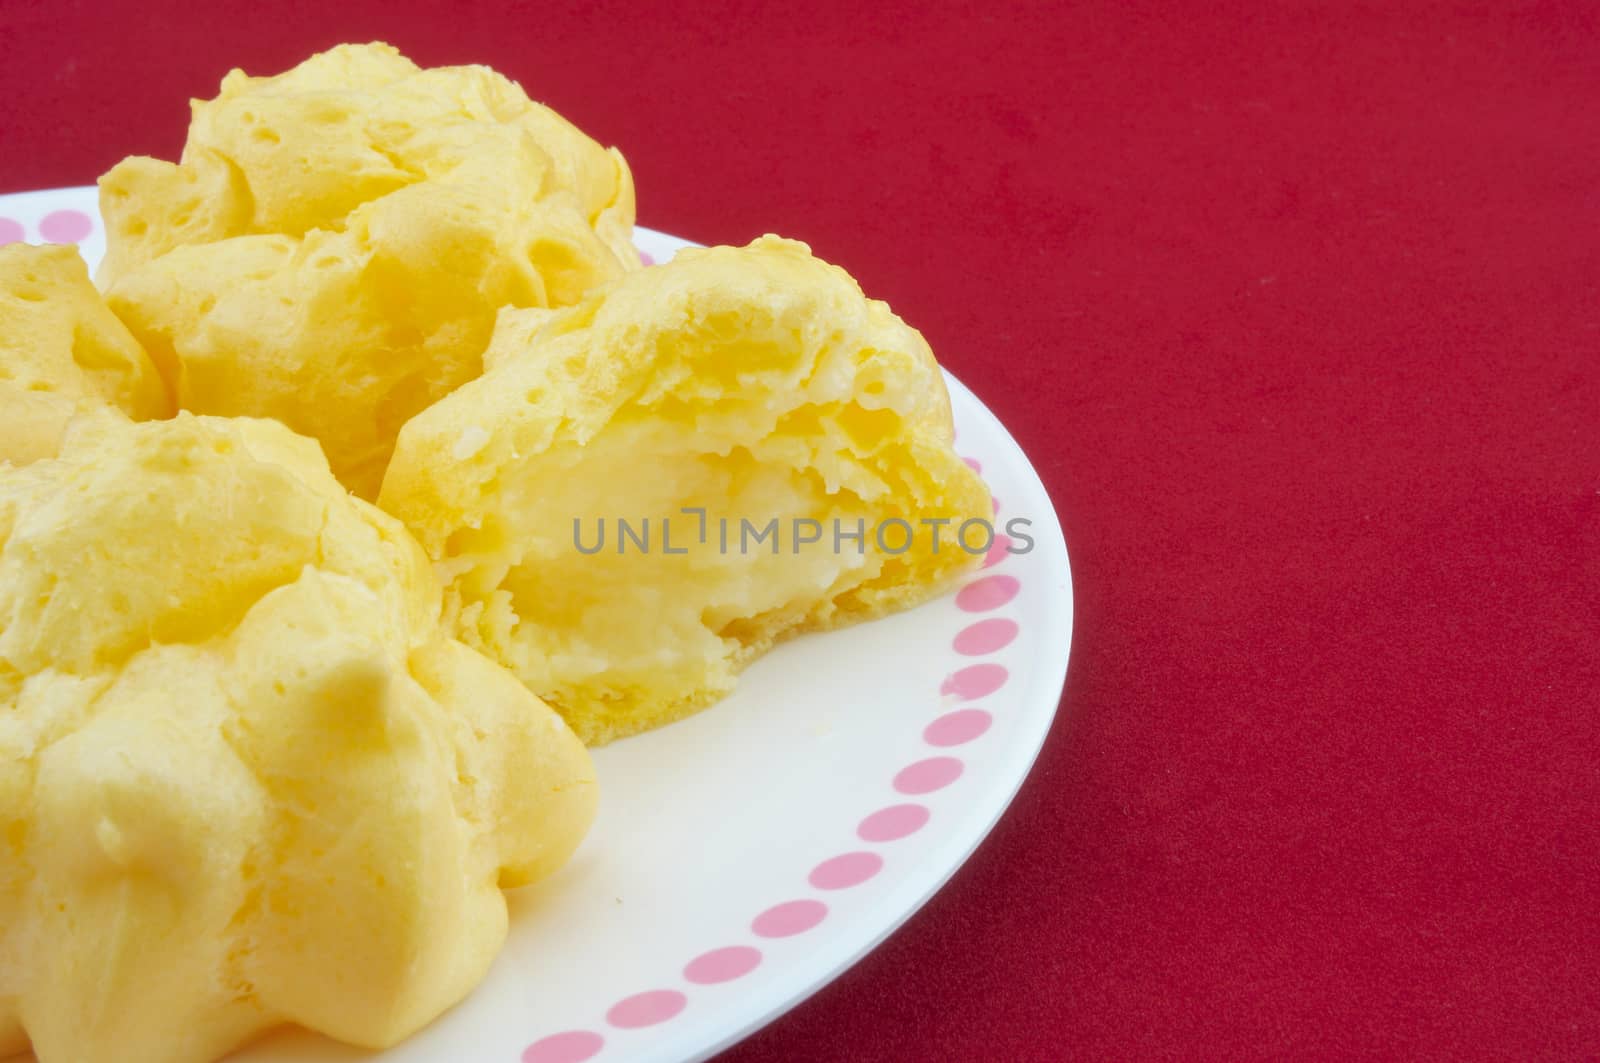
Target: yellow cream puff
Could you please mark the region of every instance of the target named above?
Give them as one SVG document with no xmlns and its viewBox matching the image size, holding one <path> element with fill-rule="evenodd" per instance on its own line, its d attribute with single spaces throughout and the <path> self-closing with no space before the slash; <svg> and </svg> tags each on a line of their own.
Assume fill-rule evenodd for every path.
<svg viewBox="0 0 1600 1063">
<path fill-rule="evenodd" d="M 155 422 L 74 421 L 57 458 L 0 469 L 0 1057 L 31 1047 L 43 1063 L 99 1063 L 123 1059 L 208 1063 L 262 1030 L 291 1022 L 359 1046 L 395 1044 L 464 996 L 483 976 L 508 931 L 503 887 L 529 882 L 560 865 L 583 837 L 596 807 L 593 767 L 572 730 L 504 670 L 439 630 L 439 588 L 419 547 L 397 522 L 347 494 L 330 474 L 314 443 L 271 421 L 180 416 Z"/>
<path fill-rule="evenodd" d="M 376 494 L 398 428 L 411 416 L 478 373 L 498 308 L 561 306 L 576 302 L 587 289 L 639 266 L 631 241 L 635 197 L 627 164 L 501 76 L 481 65 L 421 70 L 388 45 L 339 46 L 273 78 L 230 72 L 215 99 L 195 102 L 186 146 L 178 165 L 138 156 L 118 164 L 99 182 L 109 250 L 99 275 L 113 307 L 162 365 L 173 367 L 172 387 L 181 408 L 200 413 L 273 417 L 321 442 L 336 476 L 364 498 Z"/>
<path fill-rule="evenodd" d="M 587 743 L 598 743 L 667 723 L 729 692 L 740 667 L 783 637 L 864 619 L 921 602 L 979 561 L 957 536 L 962 525 L 990 518 L 990 493 L 954 452 L 949 398 L 938 366 L 922 336 L 800 243 L 765 236 L 750 245 L 681 252 L 671 262 L 622 277 L 558 313 L 503 311 L 481 376 L 418 415 L 403 428 L 378 501 L 416 533 L 444 581 L 447 622 L 459 638 L 507 666 L 561 712 Z"/>
<path fill-rule="evenodd" d="M 139 420 L 169 416 L 172 403 L 160 373 L 141 346 L 108 308 L 92 282 L 76 248 L 52 245 L 37 246 L 17 243 L 0 247 L 0 461 L 20 464 L 55 455 L 68 421 L 76 415 L 123 415 Z"/>
</svg>

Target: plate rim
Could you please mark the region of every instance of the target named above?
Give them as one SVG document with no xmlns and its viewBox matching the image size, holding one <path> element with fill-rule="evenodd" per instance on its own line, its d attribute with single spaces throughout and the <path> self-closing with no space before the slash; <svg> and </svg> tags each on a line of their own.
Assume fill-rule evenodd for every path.
<svg viewBox="0 0 1600 1063">
<path fill-rule="evenodd" d="M 995 445 L 1003 451 L 1005 464 L 1019 473 L 1026 493 L 1039 512 L 1028 511 L 1041 544 L 1049 547 L 1044 571 L 1050 584 L 1040 610 L 1038 650 L 1030 660 L 1024 690 L 1013 702 L 1024 706 L 1030 727 L 1007 746 L 999 783 L 990 785 L 981 820 L 962 824 L 941 836 L 933 854 L 925 853 L 876 905 L 894 913 L 861 936 L 842 935 L 849 944 L 820 971 L 798 979 L 780 979 L 752 1004 L 740 1009 L 747 1016 L 730 1022 L 724 1032 L 686 1056 L 673 1057 L 699 1063 L 742 1042 L 810 999 L 866 957 L 922 910 L 970 860 L 1005 815 L 1031 774 L 1060 713 L 1071 664 L 1075 617 L 1075 599 L 1070 558 L 1056 504 L 1035 465 L 1000 418 L 966 384 L 941 366 L 948 392 L 970 406 L 970 415 L 985 419 Z M 78 185 L 0 193 L 0 206 L 19 201 L 31 207 L 56 196 L 97 197 L 97 185 Z M 635 234 L 676 248 L 705 246 L 657 229 L 636 224 Z M 917 875 L 917 868 L 934 867 L 932 875 Z"/>
</svg>

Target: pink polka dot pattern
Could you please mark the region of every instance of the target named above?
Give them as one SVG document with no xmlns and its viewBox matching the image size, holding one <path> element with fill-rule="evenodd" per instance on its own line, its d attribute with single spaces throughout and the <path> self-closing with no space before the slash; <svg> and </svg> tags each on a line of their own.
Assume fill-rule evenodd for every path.
<svg viewBox="0 0 1600 1063">
<path fill-rule="evenodd" d="M 993 514 L 998 515 L 1001 510 L 1001 503 L 997 496 L 992 496 L 991 501 Z"/>
<path fill-rule="evenodd" d="M 1002 573 L 983 577 L 965 586 L 956 596 L 956 606 L 966 612 L 983 612 L 996 609 L 1010 602 L 1020 590 L 1020 583 L 1016 578 Z"/>
<path fill-rule="evenodd" d="M 689 985 L 710 986 L 736 981 L 759 968 L 764 961 L 762 950 L 746 945 L 728 945 L 702 953 L 685 964 L 681 976 Z M 606 1022 L 619 1029 L 647 1028 L 670 1020 L 686 1010 L 689 1000 L 680 990 L 663 988 L 637 993 L 620 1000 L 606 1012 Z M 757 914 L 748 928 L 755 937 L 768 940 L 795 937 L 820 925 L 829 916 L 829 905 L 810 897 L 777 904 Z M 831 857 L 814 866 L 806 880 L 812 889 L 831 892 L 854 888 L 878 876 L 886 867 L 882 855 L 870 850 L 856 850 Z M 876 844 L 898 841 L 922 830 L 931 821 L 931 810 L 921 803 L 907 802 L 882 807 L 860 820 L 855 832 L 860 841 Z M 988 733 L 995 719 L 987 709 L 967 707 L 944 713 L 926 725 L 921 734 L 925 744 L 941 749 L 964 745 Z M 603 1051 L 605 1040 L 599 1033 L 573 1029 L 544 1038 L 525 1049 L 521 1063 L 584 1063 Z M 965 773 L 965 762 L 955 756 L 942 755 L 925 758 L 902 768 L 892 779 L 893 789 L 905 795 L 929 794 L 951 785 Z M 1010 618 L 990 617 L 971 622 L 956 635 L 951 645 L 956 654 L 971 657 L 992 654 L 1011 644 L 1021 632 L 1018 623 Z M 955 596 L 955 607 L 966 613 L 990 612 L 1010 603 L 1020 591 L 1020 581 L 1007 574 L 989 574 L 972 581 Z M 1010 677 L 1005 666 L 980 662 L 959 669 L 943 679 L 941 694 L 967 700 L 985 697 L 1003 687 Z M 47 238 L 73 243 L 86 235 L 93 223 L 76 211 L 57 211 L 40 225 Z M 996 533 L 982 565 L 991 569 L 1010 557 L 1011 537 Z M 0 243 L 21 238 L 21 226 L 0 217 Z M 983 471 L 979 460 L 962 458 L 976 473 Z M 640 250 L 641 263 L 652 266 L 654 257 Z M 994 513 L 1000 513 L 1000 501 L 993 498 Z"/>
<path fill-rule="evenodd" d="M 928 725 L 923 734 L 924 739 L 928 744 L 938 747 L 951 747 L 969 742 L 985 733 L 992 724 L 992 716 L 982 709 L 963 709 L 943 715 Z"/>
<path fill-rule="evenodd" d="M 1007 535 L 997 533 L 994 539 L 993 544 L 986 555 L 983 567 L 990 568 L 1004 561 L 1009 555 L 1009 549 L 1013 542 Z"/>
<path fill-rule="evenodd" d="M 684 967 L 683 976 L 688 982 L 699 985 L 713 985 L 732 981 L 743 976 L 756 968 L 763 961 L 760 950 L 746 946 L 734 946 L 713 950 L 697 957 Z"/>
<path fill-rule="evenodd" d="M 916 795 L 930 793 L 946 787 L 960 777 L 964 770 L 963 762 L 955 757 L 941 756 L 919 761 L 901 770 L 895 777 L 893 783 L 895 790 L 903 794 Z"/>
<path fill-rule="evenodd" d="M 1018 633 L 1018 627 L 1015 622 L 1004 618 L 991 618 L 971 625 L 958 633 L 952 645 L 956 652 L 966 656 L 980 656 L 996 652 L 1014 640 Z"/>
<path fill-rule="evenodd" d="M 964 699 L 980 698 L 991 694 L 1002 687 L 1008 678 L 1007 670 L 1002 666 L 990 663 L 968 666 L 947 677 L 940 691 Z"/>
<path fill-rule="evenodd" d="M 777 905 L 759 914 L 751 924 L 752 932 L 762 938 L 783 938 L 793 936 L 812 929 L 824 920 L 828 912 L 827 905 L 815 900 L 796 900 Z"/>
<path fill-rule="evenodd" d="M 48 241 L 62 244 L 77 243 L 89 236 L 93 229 L 92 219 L 86 214 L 80 211 L 67 209 L 51 212 L 42 219 L 39 225 L 40 234 Z"/>
<path fill-rule="evenodd" d="M 615 1004 L 606 1014 L 607 1021 L 613 1026 L 625 1029 L 634 1029 L 652 1026 L 667 1021 L 683 1011 L 687 1004 L 687 999 L 683 993 L 675 990 L 654 990 L 632 995 Z"/>
<path fill-rule="evenodd" d="M 8 217 L 0 217 L 0 246 L 23 241 L 26 235 L 23 226 L 15 220 Z"/>
<path fill-rule="evenodd" d="M 640 259 L 642 265 L 646 267 L 654 265 L 656 261 L 651 254 L 641 249 L 637 249 Z"/>
<path fill-rule="evenodd" d="M 930 811 L 924 806 L 910 803 L 891 806 L 878 810 L 862 820 L 857 829 L 857 834 L 863 841 L 880 843 L 898 840 L 916 832 L 926 825 L 930 818 Z"/>
<path fill-rule="evenodd" d="M 883 860 L 877 853 L 864 851 L 843 854 L 825 861 L 812 870 L 808 880 L 814 888 L 831 891 L 851 888 L 871 879 L 883 869 Z"/>
<path fill-rule="evenodd" d="M 598 1054 L 604 1046 L 604 1039 L 601 1035 L 588 1031 L 567 1031 L 543 1038 L 529 1046 L 522 1054 L 522 1063 L 583 1063 Z"/>
</svg>

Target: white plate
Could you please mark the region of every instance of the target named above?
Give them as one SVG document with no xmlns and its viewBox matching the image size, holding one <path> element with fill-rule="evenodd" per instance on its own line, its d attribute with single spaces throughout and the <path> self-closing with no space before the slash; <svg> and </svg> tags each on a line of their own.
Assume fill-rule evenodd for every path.
<svg viewBox="0 0 1600 1063">
<path fill-rule="evenodd" d="M 596 751 L 602 806 L 596 825 L 572 862 L 549 881 L 513 895 L 511 939 L 486 980 L 468 999 L 411 1040 L 381 1056 L 385 1063 L 430 1060 L 553 1063 L 698 1060 L 724 1048 L 803 1000 L 875 946 L 937 891 L 991 829 L 1019 787 L 1048 731 L 1063 686 L 1072 622 L 1071 578 L 1061 530 L 1040 479 L 1002 425 L 962 384 L 950 378 L 960 451 L 979 465 L 1000 506 L 996 524 L 1025 517 L 1035 544 L 1029 553 L 997 552 L 961 592 L 885 620 L 787 643 L 749 668 L 734 696 L 685 722 Z M 0 240 L 78 242 L 92 268 L 105 249 L 92 187 L 0 196 Z M 283 1033 L 236 1056 L 251 1063 L 323 1063 L 372 1057 L 304 1033 Z M 659 262 L 689 243 L 640 228 L 640 249 Z"/>
</svg>

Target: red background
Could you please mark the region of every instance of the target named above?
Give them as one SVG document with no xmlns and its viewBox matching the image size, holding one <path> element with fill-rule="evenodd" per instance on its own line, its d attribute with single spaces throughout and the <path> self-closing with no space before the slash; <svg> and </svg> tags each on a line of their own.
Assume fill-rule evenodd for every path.
<svg viewBox="0 0 1600 1063">
<path fill-rule="evenodd" d="M 770 16 L 706 4 L 675 11 L 604 3 L 409 10 L 394 2 L 107 4 L 4 0 L 0 46 L 0 190 L 87 182 L 127 152 L 176 154 L 189 95 L 208 96 L 230 64 L 271 73 L 339 40 L 385 37 L 425 64 L 480 60 L 505 71 L 632 161 L 643 223 L 706 242 L 742 242 L 768 229 L 805 239 L 895 306 L 1016 433 L 1059 503 L 1075 570 L 1078 625 L 1065 704 L 1035 772 L 992 837 L 923 913 L 833 986 L 727 1055 L 731 1061 L 1415 1055 L 1596 1057 L 1600 1047 L 1600 6 L 1543 4 L 1490 15 L 1479 5 L 1092 4 L 1077 6 L 788 5 Z"/>
</svg>

